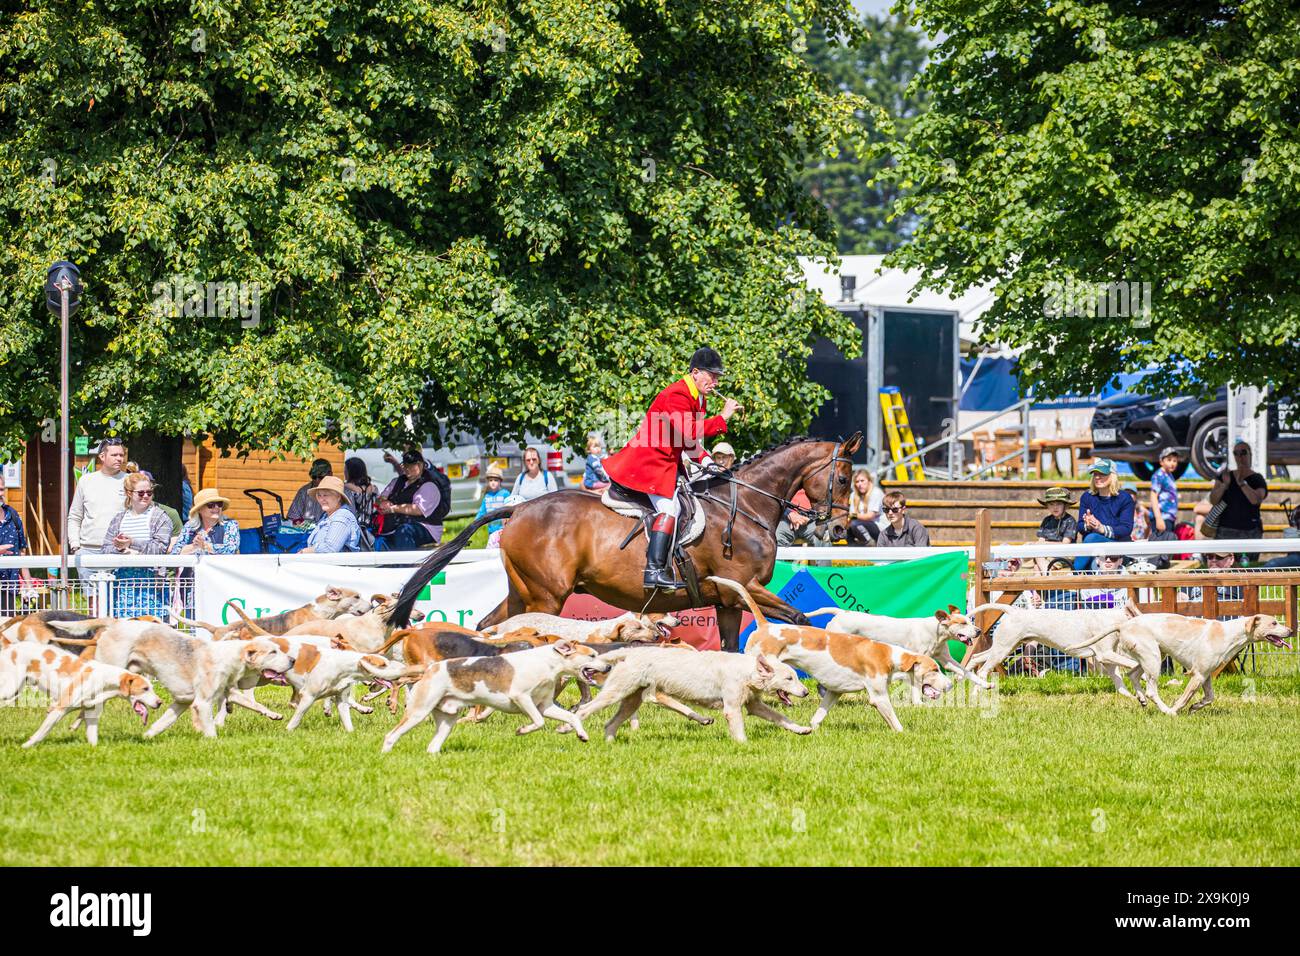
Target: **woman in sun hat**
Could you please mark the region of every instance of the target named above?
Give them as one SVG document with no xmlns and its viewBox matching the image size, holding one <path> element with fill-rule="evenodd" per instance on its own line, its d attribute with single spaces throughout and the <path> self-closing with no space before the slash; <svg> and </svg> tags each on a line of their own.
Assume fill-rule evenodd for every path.
<svg viewBox="0 0 1300 956">
<path fill-rule="evenodd" d="M 229 501 L 216 488 L 207 488 L 199 491 L 194 497 L 187 521 L 171 548 L 171 554 L 189 554 L 199 552 L 207 554 L 239 554 L 239 525 L 235 520 L 224 516 L 224 509 L 229 506 Z"/>
<path fill-rule="evenodd" d="M 1133 495 L 1121 493 L 1114 463 L 1106 459 L 1098 459 L 1089 469 L 1091 488 L 1080 497 L 1076 536 L 1086 543 L 1126 542 L 1131 540 L 1135 502 Z M 1092 556 L 1080 556 L 1075 559 L 1074 571 L 1087 570 L 1093 563 Z"/>
<path fill-rule="evenodd" d="M 313 495 L 322 512 L 309 536 L 307 544 L 300 553 L 314 553 L 321 554 L 359 551 L 360 527 L 355 514 L 347 505 L 348 500 L 343 480 L 331 475 L 322 478 L 313 490 Z"/>
</svg>

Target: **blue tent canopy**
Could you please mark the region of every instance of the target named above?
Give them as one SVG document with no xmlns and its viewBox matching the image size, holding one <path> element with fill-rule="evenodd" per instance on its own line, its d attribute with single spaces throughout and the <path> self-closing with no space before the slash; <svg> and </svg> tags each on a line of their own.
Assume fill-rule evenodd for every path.
<svg viewBox="0 0 1300 956">
<path fill-rule="evenodd" d="M 960 405 L 960 410 L 979 411 L 997 411 L 1008 407 L 1021 399 L 1017 359 L 1008 357 L 986 357 L 979 362 L 974 358 L 962 359 L 960 365 L 964 393 Z M 1034 403 L 1033 408 L 1093 407 L 1101 400 L 1117 393 L 1132 391 L 1153 369 L 1139 372 L 1120 374 L 1107 383 L 1100 392 L 1092 395 L 1067 395 L 1052 399 L 1043 399 Z M 966 385 L 973 371 L 975 375 L 968 389 Z"/>
</svg>

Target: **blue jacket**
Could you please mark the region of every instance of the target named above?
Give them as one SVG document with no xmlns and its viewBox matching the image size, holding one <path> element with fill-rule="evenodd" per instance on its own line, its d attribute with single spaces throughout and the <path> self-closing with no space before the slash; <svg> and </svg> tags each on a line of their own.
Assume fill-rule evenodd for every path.
<svg viewBox="0 0 1300 956">
<path fill-rule="evenodd" d="M 1083 493 L 1080 499 L 1077 532 L 1080 538 L 1091 532 L 1085 526 L 1083 516 L 1089 510 L 1097 520 L 1107 527 L 1100 532 L 1115 541 L 1127 541 L 1131 539 L 1135 504 L 1133 496 L 1122 490 L 1117 496 L 1100 497 L 1088 492 Z"/>
<path fill-rule="evenodd" d="M 495 492 L 485 491 L 482 498 L 476 517 L 481 518 L 490 511 L 503 507 L 510 494 L 503 486 Z M 494 533 L 504 527 L 504 521 L 489 522 L 488 528 L 489 534 Z"/>
</svg>

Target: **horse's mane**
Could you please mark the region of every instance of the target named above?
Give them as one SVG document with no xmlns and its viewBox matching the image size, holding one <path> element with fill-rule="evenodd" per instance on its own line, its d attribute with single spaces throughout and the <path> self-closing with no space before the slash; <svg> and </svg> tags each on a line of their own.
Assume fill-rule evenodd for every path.
<svg viewBox="0 0 1300 956">
<path fill-rule="evenodd" d="M 798 444 L 826 441 L 822 439 L 808 436 L 793 436 L 777 443 L 746 458 L 737 465 L 735 470 L 740 470 L 758 462 L 777 452 Z"/>
</svg>

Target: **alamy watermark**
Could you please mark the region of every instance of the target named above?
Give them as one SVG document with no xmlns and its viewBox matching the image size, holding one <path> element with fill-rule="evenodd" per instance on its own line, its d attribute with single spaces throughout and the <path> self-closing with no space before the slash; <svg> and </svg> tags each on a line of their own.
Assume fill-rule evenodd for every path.
<svg viewBox="0 0 1300 956">
<path fill-rule="evenodd" d="M 1082 282 L 1067 278 L 1064 282 L 1052 281 L 1044 285 L 1043 314 L 1049 317 L 1090 317 L 1110 319 L 1123 318 L 1132 320 L 1133 325 L 1141 327 L 1150 325 L 1153 283 L 1134 281 L 1112 282 Z"/>
<path fill-rule="evenodd" d="M 161 280 L 152 286 L 153 306 L 159 315 L 229 319 L 239 318 L 242 328 L 254 328 L 260 324 L 261 283 L 224 281 L 200 283 L 192 279 L 179 277 L 169 280 Z"/>
</svg>

